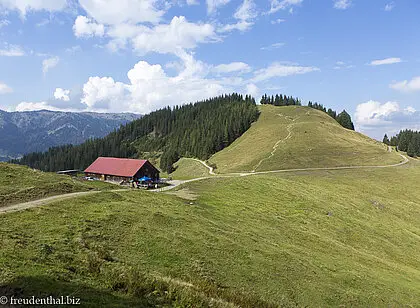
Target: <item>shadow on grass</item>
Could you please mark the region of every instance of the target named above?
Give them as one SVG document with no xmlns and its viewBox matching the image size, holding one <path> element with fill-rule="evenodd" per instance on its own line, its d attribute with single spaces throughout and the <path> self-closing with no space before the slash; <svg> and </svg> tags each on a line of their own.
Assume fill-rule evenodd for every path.
<svg viewBox="0 0 420 308">
<path fill-rule="evenodd" d="M 18 298 L 24 298 L 29 299 L 33 296 L 36 298 L 47 298 L 51 296 L 55 299 L 63 296 L 66 301 L 66 295 L 70 298 L 80 298 L 80 303 L 79 307 L 154 307 L 159 303 L 152 298 L 143 298 L 133 297 L 104 289 L 96 289 L 90 286 L 85 285 L 72 282 L 64 282 L 55 280 L 45 276 L 39 276 L 35 277 L 20 277 L 9 283 L 0 286 L 0 296 L 6 296 L 10 300 L 11 297 Z M 19 305 L 10 305 L 10 307 L 19 307 Z M 6 305 L 3 307 L 9 307 Z"/>
</svg>

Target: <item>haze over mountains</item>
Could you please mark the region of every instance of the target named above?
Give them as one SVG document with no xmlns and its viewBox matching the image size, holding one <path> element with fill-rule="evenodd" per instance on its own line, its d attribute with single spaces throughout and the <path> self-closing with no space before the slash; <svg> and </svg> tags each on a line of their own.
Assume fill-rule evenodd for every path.
<svg viewBox="0 0 420 308">
<path fill-rule="evenodd" d="M 40 151 L 46 151 L 49 147 L 67 144 L 78 144 L 90 138 L 103 137 L 121 125 L 131 121 L 140 117 L 140 115 L 125 113 L 118 114 L 102 113 L 79 113 L 48 111 L 8 112 L 0 110 L 0 161 L 4 161 L 21 156 L 26 153 Z"/>
</svg>

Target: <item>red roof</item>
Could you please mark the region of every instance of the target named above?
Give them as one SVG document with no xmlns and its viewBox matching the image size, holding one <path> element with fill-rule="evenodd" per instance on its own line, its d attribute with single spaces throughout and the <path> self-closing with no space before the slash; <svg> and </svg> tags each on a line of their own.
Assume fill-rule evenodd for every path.
<svg viewBox="0 0 420 308">
<path fill-rule="evenodd" d="M 139 170 L 148 160 L 127 159 L 107 157 L 99 157 L 83 172 L 90 173 L 110 175 L 125 177 L 133 177 Z"/>
</svg>

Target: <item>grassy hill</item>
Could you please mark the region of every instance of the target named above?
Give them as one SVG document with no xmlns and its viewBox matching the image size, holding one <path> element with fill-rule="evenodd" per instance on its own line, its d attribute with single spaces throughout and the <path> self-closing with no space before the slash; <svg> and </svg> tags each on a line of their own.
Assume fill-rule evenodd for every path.
<svg viewBox="0 0 420 308">
<path fill-rule="evenodd" d="M 209 171 L 203 164 L 196 160 L 189 158 L 182 158 L 174 164 L 175 171 L 169 175 L 174 179 L 185 180 L 196 178 L 206 177 L 209 176 Z"/>
<path fill-rule="evenodd" d="M 218 173 L 260 171 L 315 167 L 328 167 L 369 165 L 382 165 L 398 163 L 402 158 L 394 153 L 388 153 L 385 145 L 357 132 L 345 129 L 325 113 L 308 107 L 293 106 L 279 107 L 268 105 L 260 106 L 261 114 L 257 122 L 252 125 L 245 133 L 228 147 L 210 157 L 209 162 L 216 165 Z"/>
<path fill-rule="evenodd" d="M 110 184 L 97 182 L 89 182 L 73 179 L 67 176 L 59 175 L 52 173 L 48 173 L 22 166 L 5 163 L 0 163 L 0 206 L 2 206 L 29 201 L 56 195 L 74 192 L 85 191 L 96 189 L 108 189 L 112 187 Z"/>
<path fill-rule="evenodd" d="M 17 213 L 0 216 L 0 293 L 24 296 L 76 294 L 86 306 L 118 306 L 239 307 L 328 307 L 385 307 L 418 306 L 420 295 L 420 224 L 420 194 L 417 183 L 420 176 L 420 163 L 412 159 L 409 164 L 397 168 L 304 172 L 225 178 L 214 178 L 187 184 L 181 188 L 195 195 L 195 200 L 181 198 L 176 196 L 143 191 L 107 192 L 63 201 Z"/>
</svg>

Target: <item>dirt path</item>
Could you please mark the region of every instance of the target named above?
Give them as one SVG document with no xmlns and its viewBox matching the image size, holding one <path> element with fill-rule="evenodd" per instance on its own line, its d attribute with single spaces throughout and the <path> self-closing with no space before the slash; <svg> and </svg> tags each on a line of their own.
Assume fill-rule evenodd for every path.
<svg viewBox="0 0 420 308">
<path fill-rule="evenodd" d="M 280 144 L 285 142 L 292 137 L 292 128 L 295 124 L 295 121 L 300 117 L 294 118 L 292 118 L 288 116 L 285 117 L 285 118 L 292 121 L 292 123 L 288 125 L 287 126 L 286 128 L 288 132 L 288 135 L 284 138 L 280 139 L 274 144 L 273 149 L 269 156 L 265 158 L 264 158 L 257 163 L 251 172 L 255 173 L 256 171 L 261 165 L 264 161 L 268 160 L 274 156 Z M 283 114 L 276 114 L 279 116 L 283 116 Z"/>
<path fill-rule="evenodd" d="M 399 153 L 398 153 L 403 159 L 403 161 L 399 163 L 391 165 L 371 166 L 353 166 L 331 167 L 310 168 L 288 169 L 277 170 L 256 172 L 240 173 L 218 174 L 214 173 L 214 169 L 206 164 L 205 162 L 195 159 L 200 162 L 209 169 L 209 174 L 213 176 L 203 177 L 187 180 L 174 180 L 167 182 L 171 185 L 158 189 L 150 191 L 153 192 L 163 192 L 171 190 L 183 184 L 207 179 L 214 178 L 226 178 L 233 177 L 257 175 L 292 172 L 309 171 L 347 170 L 356 169 L 386 168 L 396 167 L 404 165 L 408 163 L 409 159 L 405 156 Z M 50 197 L 18 204 L 0 207 L 0 215 L 3 214 L 19 211 L 31 208 L 48 204 L 52 202 L 70 199 L 82 196 L 104 192 L 102 191 L 89 191 L 87 192 L 79 192 L 60 195 Z M 117 189 L 109 191 L 113 192 L 126 191 L 130 189 Z"/>
<path fill-rule="evenodd" d="M 209 174 L 212 175 L 218 175 L 214 172 L 214 168 L 210 166 L 205 162 L 201 160 L 193 158 L 193 160 L 197 161 L 204 165 L 208 170 L 209 168 Z"/>
<path fill-rule="evenodd" d="M 390 165 L 368 166 L 352 166 L 332 167 L 328 167 L 310 168 L 288 169 L 276 170 L 268 171 L 254 172 L 244 173 L 240 173 L 239 176 L 262 175 L 260 174 L 282 173 L 289 172 L 310 171 L 319 171 L 326 170 L 324 171 L 333 170 L 342 170 L 361 169 L 382 168 L 388 168 L 401 166 L 406 164 L 410 161 L 409 160 L 405 155 L 399 154 L 403 159 L 403 161 L 399 163 Z"/>
<path fill-rule="evenodd" d="M 78 192 L 59 195 L 49 197 L 41 199 L 30 201 L 27 202 L 0 207 L 0 215 L 2 214 L 19 211 L 31 208 L 48 204 L 53 202 L 76 198 L 82 196 L 91 195 L 103 192 L 104 191 L 87 191 L 85 192 Z M 107 190 L 111 192 L 116 192 L 125 191 L 128 189 L 117 189 L 113 190 Z"/>
<path fill-rule="evenodd" d="M 0 215 L 2 214 L 24 210 L 30 208 L 39 206 L 47 204 L 52 202 L 75 198 L 81 196 L 89 195 L 101 192 L 99 191 L 90 191 L 86 192 L 79 192 L 60 195 L 49 197 L 42 199 L 11 205 L 0 207 Z"/>
</svg>

